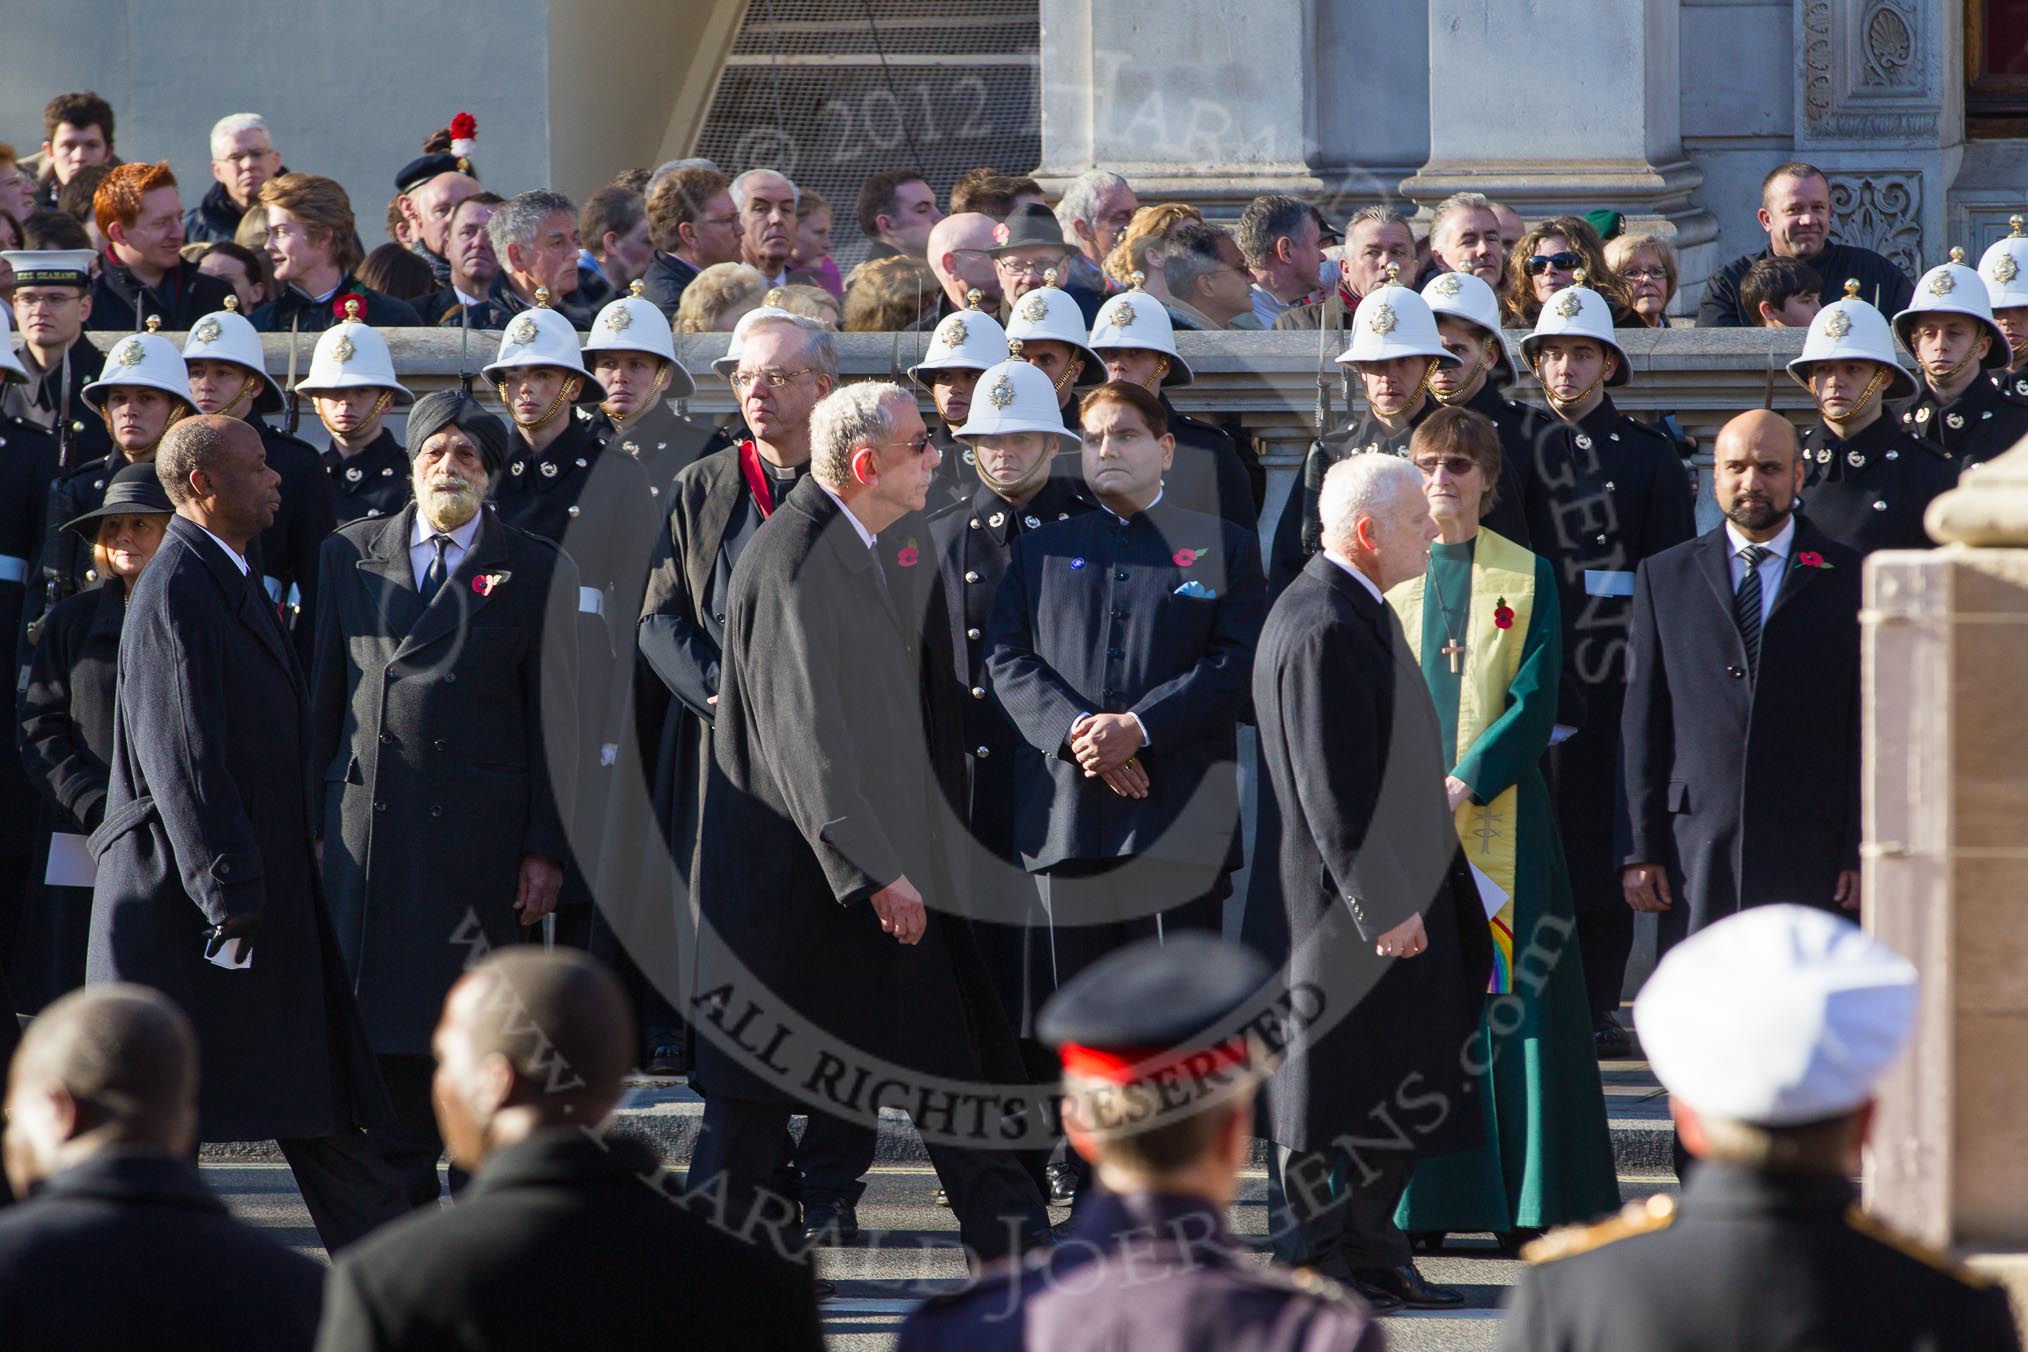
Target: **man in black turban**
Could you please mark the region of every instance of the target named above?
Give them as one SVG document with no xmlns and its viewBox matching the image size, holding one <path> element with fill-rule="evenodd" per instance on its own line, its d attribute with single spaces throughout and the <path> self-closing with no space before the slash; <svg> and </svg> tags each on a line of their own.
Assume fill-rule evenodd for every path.
<svg viewBox="0 0 2028 1352">
<path fill-rule="evenodd" d="M 445 996 L 474 953 L 513 944 L 556 905 L 577 753 L 576 567 L 554 544 L 505 523 L 485 502 L 506 460 L 508 429 L 466 393 L 431 393 L 415 403 L 406 429 L 415 501 L 396 515 L 344 525 L 326 541 L 313 688 L 313 764 L 324 766 L 315 801 L 325 889 L 368 1037 L 394 1101 L 398 1126 L 372 1135 L 416 1207 L 436 1205 L 441 1145 L 430 1104 L 430 1033 Z"/>
</svg>

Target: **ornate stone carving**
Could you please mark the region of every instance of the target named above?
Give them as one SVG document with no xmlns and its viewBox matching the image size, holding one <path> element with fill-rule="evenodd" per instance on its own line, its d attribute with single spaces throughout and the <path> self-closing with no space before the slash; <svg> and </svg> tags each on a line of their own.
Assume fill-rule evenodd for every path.
<svg viewBox="0 0 2028 1352">
<path fill-rule="evenodd" d="M 1830 177 L 1836 239 L 1843 243 L 1868 248 L 1889 258 L 1911 276 L 1918 276 L 1924 271 L 1921 222 L 1922 188 L 1920 173 L 1906 172 Z"/>
<path fill-rule="evenodd" d="M 1847 0 L 1797 0 L 1801 135 L 1816 140 L 1934 140 L 1938 131 L 1936 53 L 1926 36 L 1937 20 L 1924 14 L 1928 0 L 1875 0 L 1863 5 Z"/>
<path fill-rule="evenodd" d="M 1864 61 L 1861 83 L 1870 87 L 1897 89 L 1916 87 L 1919 83 L 1916 65 L 1916 32 L 1913 16 L 1891 0 L 1877 0 L 1865 14 L 1862 49 Z"/>
</svg>

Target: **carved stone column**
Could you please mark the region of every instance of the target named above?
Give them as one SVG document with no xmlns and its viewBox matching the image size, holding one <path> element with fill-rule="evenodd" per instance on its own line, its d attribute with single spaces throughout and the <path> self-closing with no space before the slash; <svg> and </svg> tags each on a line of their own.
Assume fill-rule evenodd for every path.
<svg viewBox="0 0 2028 1352">
<path fill-rule="evenodd" d="M 1504 0 L 1428 0 L 1430 159 L 1400 189 L 1424 208 L 1459 190 L 1482 191 L 1530 219 L 1610 207 L 1626 214 L 1629 229 L 1671 238 L 1681 262 L 1680 288 L 1693 295 L 1716 265 L 1717 223 L 1697 201 L 1703 173 L 1686 159 L 1680 140 L 1679 0 L 1622 0 L 1565 14 L 1545 49 L 1546 11 Z"/>
<path fill-rule="evenodd" d="M 1978 240 L 1952 238 L 1946 222 L 1946 201 L 1963 139 L 1961 13 L 1957 0 L 1795 0 L 1795 31 L 1798 36 L 1795 105 L 1796 156 L 1824 168 L 1832 185 L 1836 238 L 1883 253 L 1914 277 L 1944 259 L 1951 244 L 1962 244 L 1976 258 Z M 2006 233 L 2002 210 L 1992 234 Z"/>
<path fill-rule="evenodd" d="M 1915 1044 L 1881 1087 L 1881 1108 L 1865 1179 L 1867 1205 L 1886 1220 L 2003 1277 L 2013 1292 L 2018 1313 L 2028 1308 L 2028 936 L 2028 777 L 2021 760 L 2028 739 L 2028 704 L 2020 696 L 2020 673 L 2028 667 L 2028 445 L 1969 473 L 1963 485 L 1932 503 L 1926 523 L 1940 550 L 1875 554 L 1867 562 L 1863 660 L 1865 690 L 1865 900 L 1867 927 L 1917 964 L 1923 983 Z"/>
</svg>

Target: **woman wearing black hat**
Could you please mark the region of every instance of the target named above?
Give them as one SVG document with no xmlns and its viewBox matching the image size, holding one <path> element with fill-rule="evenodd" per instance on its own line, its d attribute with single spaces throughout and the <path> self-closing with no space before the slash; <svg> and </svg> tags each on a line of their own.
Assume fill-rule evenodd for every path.
<svg viewBox="0 0 2028 1352">
<path fill-rule="evenodd" d="M 150 463 L 125 466 L 112 477 L 101 505 L 63 525 L 85 539 L 105 583 L 70 596 L 49 613 L 39 642 L 33 648 L 28 680 L 20 702 L 19 741 L 28 775 L 54 809 L 55 821 L 32 877 L 81 879 L 65 870 L 66 861 L 84 857 L 80 837 L 98 827 L 104 814 L 112 749 L 118 652 L 128 593 L 161 544 L 173 508 Z M 88 880 L 81 886 L 52 881 L 30 892 L 16 946 L 14 982 L 21 1010 L 33 1012 L 83 983 L 92 894 Z"/>
</svg>

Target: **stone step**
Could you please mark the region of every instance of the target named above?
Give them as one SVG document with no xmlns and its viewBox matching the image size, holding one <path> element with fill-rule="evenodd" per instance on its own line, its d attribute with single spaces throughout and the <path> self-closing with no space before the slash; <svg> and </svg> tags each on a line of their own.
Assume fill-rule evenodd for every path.
<svg viewBox="0 0 2028 1352">
<path fill-rule="evenodd" d="M 1666 1098 L 1644 1061 L 1613 1061 L 1600 1064 L 1617 1171 L 1622 1174 L 1668 1173 L 1672 1167 L 1671 1134 Z M 627 1080 L 627 1091 L 613 1123 L 616 1130 L 645 1140 L 674 1165 L 688 1163 L 701 1123 L 703 1100 L 684 1079 L 638 1076 Z M 928 1165 L 928 1154 L 909 1119 L 897 1110 L 882 1110 L 875 1163 Z M 270 1161 L 282 1158 L 273 1142 L 206 1143 L 200 1155 L 206 1161 Z M 1266 1145 L 1257 1142 L 1252 1162 L 1255 1167 L 1265 1166 Z"/>
</svg>

